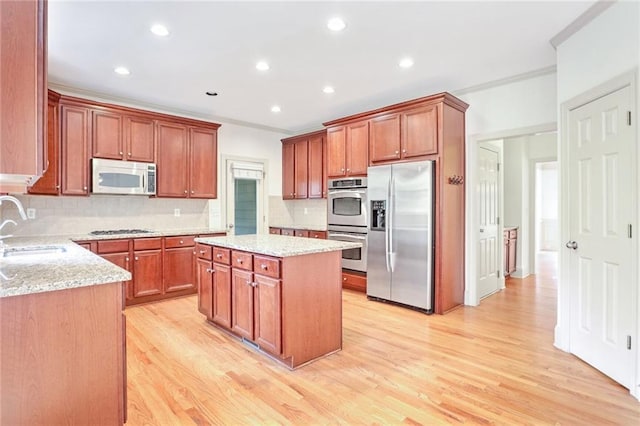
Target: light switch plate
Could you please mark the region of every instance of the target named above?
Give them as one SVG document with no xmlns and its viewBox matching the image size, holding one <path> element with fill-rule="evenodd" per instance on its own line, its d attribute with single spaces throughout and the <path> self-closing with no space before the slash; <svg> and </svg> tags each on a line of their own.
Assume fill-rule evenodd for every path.
<svg viewBox="0 0 640 426">
<path fill-rule="evenodd" d="M 180 217 L 181 213 L 181 210 L 179 208 L 175 208 L 174 211 L 174 216 L 176 217 Z"/>
</svg>

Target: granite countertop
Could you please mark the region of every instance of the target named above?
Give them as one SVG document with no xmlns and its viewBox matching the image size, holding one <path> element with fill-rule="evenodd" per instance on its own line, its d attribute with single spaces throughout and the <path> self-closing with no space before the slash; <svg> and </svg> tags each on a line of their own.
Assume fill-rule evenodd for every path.
<svg viewBox="0 0 640 426">
<path fill-rule="evenodd" d="M 32 254 L 10 257 L 0 257 L 0 298 L 110 283 L 131 280 L 131 273 L 107 261 L 72 242 L 68 237 L 14 237 L 5 239 L 5 248 L 9 250 L 38 246 L 54 247 L 60 250 L 64 248 L 64 252 L 40 254 Z"/>
<path fill-rule="evenodd" d="M 149 237 L 178 236 L 185 235 L 199 235 L 204 234 L 227 233 L 226 229 L 193 228 L 186 228 L 184 229 L 154 230 L 152 232 L 140 233 L 115 234 L 107 235 L 100 235 L 82 234 L 66 236 L 70 240 L 79 242 L 84 241 L 104 240 L 117 239 L 142 238 Z"/>
<path fill-rule="evenodd" d="M 327 227 L 326 225 L 318 226 L 310 226 L 288 225 L 284 225 L 270 224 L 269 227 L 272 228 L 278 228 L 289 229 L 298 230 L 319 231 L 327 231 Z"/>
<path fill-rule="evenodd" d="M 362 247 L 362 243 L 355 243 L 331 240 L 316 239 L 265 234 L 259 235 L 249 235 L 203 238 L 196 238 L 196 242 L 255 253 L 279 257 L 285 257 L 343 250 Z"/>
</svg>

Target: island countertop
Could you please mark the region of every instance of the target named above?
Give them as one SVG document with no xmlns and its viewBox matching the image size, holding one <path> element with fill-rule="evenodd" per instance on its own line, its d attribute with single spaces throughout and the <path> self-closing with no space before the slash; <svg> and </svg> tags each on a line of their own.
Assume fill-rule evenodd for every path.
<svg viewBox="0 0 640 426">
<path fill-rule="evenodd" d="M 195 241 L 199 243 L 272 256 L 279 257 L 287 257 L 342 250 L 362 247 L 362 243 L 357 243 L 338 241 L 276 235 L 271 234 L 247 235 L 203 238 L 196 238 Z"/>
</svg>

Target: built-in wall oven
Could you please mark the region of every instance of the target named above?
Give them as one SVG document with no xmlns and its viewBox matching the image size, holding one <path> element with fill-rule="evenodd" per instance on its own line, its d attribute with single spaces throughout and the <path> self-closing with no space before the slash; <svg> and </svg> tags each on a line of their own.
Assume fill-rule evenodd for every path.
<svg viewBox="0 0 640 426">
<path fill-rule="evenodd" d="M 367 177 L 362 177 L 331 179 L 328 183 L 328 239 L 335 240 L 362 243 L 362 248 L 342 250 L 342 268 L 363 272 L 367 271 L 367 242 L 368 238 L 367 229 L 368 225 L 367 190 Z"/>
<path fill-rule="evenodd" d="M 367 194 L 366 190 L 367 182 L 367 177 L 331 179 L 328 183 L 328 225 L 332 225 L 361 226 L 366 228 L 368 226 L 367 215 Z"/>
<path fill-rule="evenodd" d="M 341 241 L 362 243 L 362 247 L 360 248 L 347 249 L 342 251 L 342 268 L 363 272 L 366 272 L 367 260 L 367 235 L 366 226 L 363 230 L 359 227 L 328 225 L 328 239 Z"/>
</svg>

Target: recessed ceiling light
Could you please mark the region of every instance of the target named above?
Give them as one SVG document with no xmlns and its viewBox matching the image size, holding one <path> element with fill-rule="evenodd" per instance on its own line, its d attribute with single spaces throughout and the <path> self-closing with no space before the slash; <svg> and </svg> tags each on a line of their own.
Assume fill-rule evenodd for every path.
<svg viewBox="0 0 640 426">
<path fill-rule="evenodd" d="M 331 86 L 326 86 L 323 88 L 323 92 L 327 94 L 330 94 L 335 92 L 334 88 Z"/>
<path fill-rule="evenodd" d="M 156 35 L 161 37 L 168 36 L 169 34 L 167 27 L 161 24 L 154 24 L 150 29 L 151 32 Z"/>
<path fill-rule="evenodd" d="M 256 69 L 263 71 L 269 70 L 269 64 L 265 61 L 259 61 L 256 65 Z"/>
<path fill-rule="evenodd" d="M 120 75 L 128 75 L 130 74 L 130 70 L 128 68 L 121 66 L 117 66 L 119 67 L 114 68 L 114 72 Z"/>
<path fill-rule="evenodd" d="M 205 94 L 209 96 L 216 97 L 214 96 L 218 96 L 218 93 L 216 92 L 210 91 L 206 91 Z"/>
<path fill-rule="evenodd" d="M 328 21 L 327 26 L 331 31 L 336 31 L 336 32 L 344 30 L 346 28 L 346 24 L 343 19 L 338 17 L 333 17 L 335 18 L 332 18 Z"/>
<path fill-rule="evenodd" d="M 412 58 L 408 57 L 401 59 L 399 63 L 399 66 L 403 68 L 409 68 L 413 66 L 414 64 L 414 62 Z"/>
<path fill-rule="evenodd" d="M 274 105 L 273 107 L 272 105 L 271 111 L 275 113 L 279 113 L 281 110 L 281 109 L 278 105 Z"/>
</svg>

